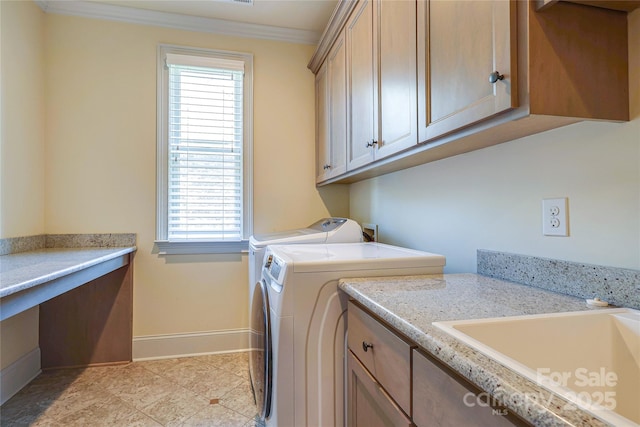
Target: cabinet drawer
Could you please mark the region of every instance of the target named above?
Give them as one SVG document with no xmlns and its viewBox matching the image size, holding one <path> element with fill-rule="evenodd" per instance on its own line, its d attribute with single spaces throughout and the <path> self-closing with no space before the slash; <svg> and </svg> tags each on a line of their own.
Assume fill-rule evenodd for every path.
<svg viewBox="0 0 640 427">
<path fill-rule="evenodd" d="M 427 357 L 418 351 L 414 349 L 413 364 L 413 421 L 417 427 L 455 427 L 459 426 L 474 427 L 490 426 L 494 427 L 511 426 L 523 426 L 529 425 L 502 407 L 489 405 L 496 402 L 487 402 L 484 394 L 477 395 L 480 390 L 452 371 Z"/>
<path fill-rule="evenodd" d="M 348 351 L 348 414 L 347 426 L 352 427 L 397 427 L 404 426 L 409 427 L 413 425 L 409 419 L 377 382 L 354 356 L 352 352 Z"/>
<path fill-rule="evenodd" d="M 411 346 L 397 335 L 388 329 L 375 319 L 351 302 L 349 302 L 348 311 L 348 346 L 355 355 L 405 412 L 409 415 L 411 407 L 410 386 L 411 372 L 410 368 Z"/>
</svg>

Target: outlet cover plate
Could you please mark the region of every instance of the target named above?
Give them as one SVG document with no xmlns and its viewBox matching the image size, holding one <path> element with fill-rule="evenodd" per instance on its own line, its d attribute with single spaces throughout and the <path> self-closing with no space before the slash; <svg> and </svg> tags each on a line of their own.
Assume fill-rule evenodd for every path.
<svg viewBox="0 0 640 427">
<path fill-rule="evenodd" d="M 555 198 L 551 199 L 543 199 L 542 204 L 542 229 L 543 235 L 552 236 L 569 236 L 569 229 L 568 202 L 567 198 Z"/>
</svg>

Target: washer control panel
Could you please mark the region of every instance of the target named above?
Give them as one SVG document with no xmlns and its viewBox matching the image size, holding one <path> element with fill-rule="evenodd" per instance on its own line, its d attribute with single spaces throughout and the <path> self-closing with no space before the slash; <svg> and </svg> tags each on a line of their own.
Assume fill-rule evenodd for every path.
<svg viewBox="0 0 640 427">
<path fill-rule="evenodd" d="M 263 271 L 267 274 L 274 280 L 280 283 L 284 282 L 283 281 L 284 271 L 284 262 L 272 254 L 268 254 L 264 261 Z"/>
<path fill-rule="evenodd" d="M 332 231 L 344 224 L 348 220 L 345 218 L 324 218 L 312 224 L 307 228 L 311 229 L 326 232 Z"/>
</svg>

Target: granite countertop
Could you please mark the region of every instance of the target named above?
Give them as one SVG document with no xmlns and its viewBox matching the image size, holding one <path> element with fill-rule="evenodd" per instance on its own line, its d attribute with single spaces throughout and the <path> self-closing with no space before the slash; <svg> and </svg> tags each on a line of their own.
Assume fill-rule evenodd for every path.
<svg viewBox="0 0 640 427">
<path fill-rule="evenodd" d="M 346 293 L 414 342 L 423 350 L 431 354 L 480 388 L 496 397 L 510 410 L 536 426 L 555 426 L 578 425 L 603 426 L 607 424 L 563 399 L 459 341 L 432 325 L 433 322 L 585 310 L 589 310 L 585 300 L 532 287 L 474 274 L 447 274 L 440 275 L 342 279 L 339 286 Z"/>
<path fill-rule="evenodd" d="M 94 248 L 61 248 L 43 249 L 0 256 L 0 299 L 8 296 L 40 285 L 133 252 L 137 249 L 134 245 L 126 247 Z"/>
</svg>

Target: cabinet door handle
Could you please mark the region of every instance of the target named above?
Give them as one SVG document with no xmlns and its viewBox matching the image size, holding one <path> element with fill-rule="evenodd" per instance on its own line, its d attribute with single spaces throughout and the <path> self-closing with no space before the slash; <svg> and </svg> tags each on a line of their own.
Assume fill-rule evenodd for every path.
<svg viewBox="0 0 640 427">
<path fill-rule="evenodd" d="M 368 343 L 365 341 L 362 342 L 362 347 L 365 353 L 366 352 L 367 352 L 369 348 L 373 348 L 373 344 L 369 343 Z"/>
<path fill-rule="evenodd" d="M 374 145 L 378 143 L 377 141 L 373 140 L 371 142 L 367 142 L 366 145 L 367 149 L 369 147 L 373 147 Z"/>
<path fill-rule="evenodd" d="M 504 75 L 499 73 L 498 71 L 493 71 L 489 76 L 489 82 L 493 84 L 495 84 L 498 80 L 502 80 L 504 79 Z"/>
<path fill-rule="evenodd" d="M 330 169 L 331 167 L 330 165 L 326 164 L 323 166 L 324 171 L 325 170 Z"/>
</svg>

